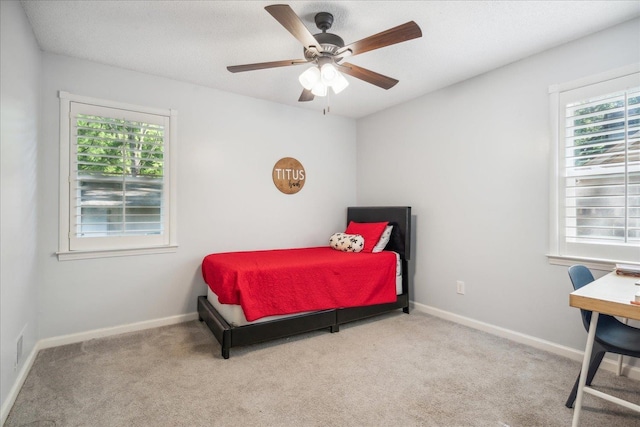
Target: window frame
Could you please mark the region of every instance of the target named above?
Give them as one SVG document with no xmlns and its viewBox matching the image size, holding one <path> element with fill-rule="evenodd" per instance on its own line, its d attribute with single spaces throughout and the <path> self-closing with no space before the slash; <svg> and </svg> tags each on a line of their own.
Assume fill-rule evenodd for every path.
<svg viewBox="0 0 640 427">
<path fill-rule="evenodd" d="M 551 264 L 568 266 L 579 262 L 597 270 L 610 271 L 614 268 L 616 263 L 636 263 L 640 262 L 638 246 L 633 244 L 601 244 L 597 243 L 567 244 L 564 232 L 565 192 L 564 155 L 565 147 L 563 118 L 565 113 L 564 108 L 566 104 L 563 98 L 566 93 L 582 90 L 601 89 L 599 93 L 603 95 L 623 89 L 622 84 L 626 79 L 637 79 L 640 83 L 640 63 L 631 65 L 566 83 L 549 86 L 551 137 L 553 142 L 550 165 L 550 198 L 549 237 L 550 247 L 547 256 Z"/>
<path fill-rule="evenodd" d="M 71 94 L 60 90 L 60 138 L 59 237 L 57 256 L 59 261 L 82 259 L 176 252 L 178 246 L 177 241 L 176 195 L 177 110 L 153 108 Z M 130 112 L 163 116 L 169 128 L 165 135 L 164 156 L 164 182 L 163 191 L 167 205 L 162 214 L 167 215 L 162 241 L 158 243 L 158 238 L 144 239 L 148 236 L 116 237 L 102 237 L 104 245 L 76 249 L 72 249 L 71 198 L 74 181 L 72 168 L 74 164 L 72 157 L 74 153 L 74 146 L 71 110 L 72 103 L 85 104 L 93 107 L 123 110 Z"/>
</svg>

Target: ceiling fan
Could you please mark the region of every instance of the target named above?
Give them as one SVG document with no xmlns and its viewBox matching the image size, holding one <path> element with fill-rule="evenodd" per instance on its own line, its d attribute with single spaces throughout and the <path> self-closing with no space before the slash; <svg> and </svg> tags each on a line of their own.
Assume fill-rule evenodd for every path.
<svg viewBox="0 0 640 427">
<path fill-rule="evenodd" d="M 415 22 L 411 21 L 347 45 L 339 36 L 327 32 L 333 24 L 333 15 L 327 12 L 321 12 L 315 15 L 315 24 L 322 32 L 314 35 L 309 31 L 301 20 L 288 5 L 271 5 L 264 8 L 304 46 L 304 58 L 231 66 L 226 67 L 232 73 L 312 63 L 313 67 L 304 72 L 299 79 L 304 88 L 298 101 L 302 102 L 313 100 L 315 96 L 326 96 L 327 87 L 331 87 L 336 94 L 349 84 L 338 71 L 385 89 L 389 89 L 399 82 L 398 80 L 346 62 L 341 61 L 347 57 L 353 56 L 398 43 L 421 37 L 423 32 Z"/>
</svg>

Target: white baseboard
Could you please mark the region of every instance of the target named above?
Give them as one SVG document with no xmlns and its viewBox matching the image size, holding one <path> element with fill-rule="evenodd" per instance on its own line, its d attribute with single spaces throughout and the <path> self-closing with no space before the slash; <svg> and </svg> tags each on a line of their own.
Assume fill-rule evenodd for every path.
<svg viewBox="0 0 640 427">
<path fill-rule="evenodd" d="M 198 319 L 198 314 L 194 312 L 187 314 L 174 316 L 147 321 L 133 323 L 114 327 L 104 328 L 78 333 L 44 339 L 39 341 L 39 349 L 44 349 L 81 342 L 93 339 L 100 338 L 148 329 L 176 324 Z"/>
<path fill-rule="evenodd" d="M 565 357 L 582 363 L 584 352 L 578 350 L 507 329 L 449 312 L 440 309 L 411 301 L 411 308 L 424 313 L 428 314 L 485 332 L 542 350 Z M 636 380 L 640 380 L 640 367 L 627 365 L 623 367 L 622 371 L 625 376 Z M 605 357 L 601 364 L 601 368 L 617 374 L 617 361 Z"/>
<path fill-rule="evenodd" d="M 30 353 L 18 375 L 16 380 L 0 410 L 0 426 L 4 424 L 15 401 L 35 361 L 37 355 L 40 350 L 65 345 L 81 342 L 93 339 L 100 338 L 165 326 L 181 323 L 198 319 L 198 312 L 191 313 L 147 321 L 133 323 L 114 327 L 104 328 L 78 333 L 49 338 L 38 341 Z"/>
</svg>

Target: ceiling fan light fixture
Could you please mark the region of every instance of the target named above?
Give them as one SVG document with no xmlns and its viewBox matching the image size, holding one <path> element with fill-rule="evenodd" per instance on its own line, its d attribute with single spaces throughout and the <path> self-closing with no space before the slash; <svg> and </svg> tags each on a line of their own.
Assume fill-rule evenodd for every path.
<svg viewBox="0 0 640 427">
<path fill-rule="evenodd" d="M 331 63 L 327 63 L 322 66 L 320 71 L 322 80 L 326 85 L 331 86 L 336 79 L 339 74 L 335 67 Z"/>
<path fill-rule="evenodd" d="M 327 95 L 328 88 L 331 87 L 334 93 L 337 94 L 344 90 L 349 84 L 345 77 L 339 72 L 333 64 L 329 63 L 326 63 L 320 66 L 314 66 L 304 71 L 299 77 L 299 81 L 306 90 L 310 90 L 313 94 L 315 96 L 323 97 Z"/>
<path fill-rule="evenodd" d="M 331 87 L 334 93 L 337 94 L 346 88 L 349 84 L 347 80 L 336 68 L 332 63 L 326 63 L 321 66 L 321 80 L 326 86 Z"/>
<path fill-rule="evenodd" d="M 331 86 L 332 89 L 335 94 L 337 94 L 344 90 L 349 84 L 348 80 L 340 73 L 336 70 L 336 76 Z"/>
<path fill-rule="evenodd" d="M 327 87 L 322 81 L 318 81 L 313 87 L 310 91 L 316 96 L 323 97 L 327 95 Z"/>
<path fill-rule="evenodd" d="M 312 90 L 317 83 L 321 81 L 321 74 L 319 69 L 314 66 L 304 71 L 299 77 L 299 81 L 304 88 L 308 90 Z"/>
</svg>

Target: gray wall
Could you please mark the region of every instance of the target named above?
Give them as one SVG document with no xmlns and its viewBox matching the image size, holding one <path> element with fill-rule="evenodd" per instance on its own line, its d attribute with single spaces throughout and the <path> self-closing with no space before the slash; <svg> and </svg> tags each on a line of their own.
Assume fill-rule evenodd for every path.
<svg viewBox="0 0 640 427">
<path fill-rule="evenodd" d="M 41 78 L 41 63 L 40 52 L 29 24 L 19 3 L 2 1 L 0 5 L 0 98 L 1 102 L 0 111 L 1 134 L 0 139 L 0 346 L 1 353 L 0 396 L 3 408 L 10 390 L 14 385 L 26 358 L 33 349 L 37 338 L 37 273 L 38 259 L 36 254 L 38 225 L 36 218 L 38 208 L 37 191 L 39 91 Z M 17 338 L 24 332 L 22 361 L 15 370 Z"/>
<path fill-rule="evenodd" d="M 414 298 L 417 303 L 566 346 L 582 350 L 586 336 L 577 311 L 568 306 L 568 294 L 572 288 L 565 267 L 549 265 L 546 255 L 549 249 L 550 156 L 553 149 L 550 126 L 549 86 L 640 62 L 639 20 L 635 20 L 517 62 L 358 121 L 358 203 L 363 204 L 410 204 L 416 217 L 417 242 L 415 256 Z M 456 280 L 466 282 L 466 295 L 456 294 Z"/>
</svg>

